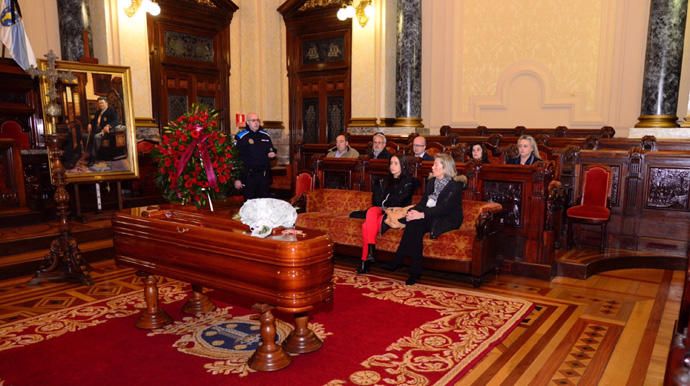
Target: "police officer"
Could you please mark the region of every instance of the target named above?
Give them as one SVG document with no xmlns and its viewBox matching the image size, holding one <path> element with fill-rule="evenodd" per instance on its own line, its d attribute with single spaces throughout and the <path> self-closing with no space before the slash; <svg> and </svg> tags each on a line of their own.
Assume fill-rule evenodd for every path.
<svg viewBox="0 0 690 386">
<path fill-rule="evenodd" d="M 242 190 L 245 199 L 249 199 L 270 197 L 269 191 L 272 180 L 270 172 L 270 159 L 276 158 L 276 151 L 267 132 L 262 129 L 260 125 L 260 121 L 256 113 L 249 113 L 247 116 L 247 126 L 235 136 L 237 149 L 238 149 L 240 158 L 243 162 L 244 168 L 239 180 L 234 181 L 235 189 Z"/>
</svg>

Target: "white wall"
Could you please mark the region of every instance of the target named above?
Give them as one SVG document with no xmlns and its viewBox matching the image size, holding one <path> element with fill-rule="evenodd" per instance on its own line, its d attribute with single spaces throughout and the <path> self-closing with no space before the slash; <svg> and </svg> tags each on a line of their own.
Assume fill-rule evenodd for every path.
<svg viewBox="0 0 690 386">
<path fill-rule="evenodd" d="M 549 0 L 503 0 L 497 3 L 478 0 L 422 1 L 423 21 L 422 120 L 433 132 L 443 125 L 472 127 L 480 124 L 492 127 L 524 125 L 530 127 L 553 127 L 560 125 L 577 128 L 613 125 L 622 137 L 639 117 L 649 6 L 649 0 Z M 231 26 L 230 113 L 257 111 L 264 120 L 288 122 L 288 100 L 284 22 L 276 9 L 284 0 L 236 0 L 239 10 L 235 13 Z M 395 0 L 376 1 L 377 14 L 365 28 L 353 25 L 352 118 L 393 117 L 395 88 Z M 105 47 L 95 49 L 101 63 L 130 66 L 133 75 L 135 115 L 143 118 L 152 116 L 146 21 L 142 12 L 129 19 L 122 11 L 130 0 L 90 0 L 93 6 L 104 5 L 92 11 L 95 31 L 106 31 Z M 60 53 L 56 0 L 32 0 L 21 3 L 25 25 L 35 53 L 40 58 L 51 49 Z M 687 116 L 690 88 L 690 34 L 687 34 L 677 116 Z"/>
<path fill-rule="evenodd" d="M 433 129 L 447 124 L 457 127 L 473 127 L 481 124 L 490 127 L 552 127 L 563 125 L 574 128 L 595 128 L 612 124 L 620 136 L 624 136 L 629 128 L 635 124 L 639 115 L 649 4 L 648 0 L 633 1 L 621 0 L 549 0 L 503 0 L 497 3 L 479 0 L 460 0 L 456 1 L 422 1 L 423 33 L 422 113 L 424 123 Z"/>
<path fill-rule="evenodd" d="M 43 59 L 45 54 L 52 49 L 59 58 L 61 55 L 59 32 L 59 27 L 57 15 L 57 0 L 31 0 L 22 2 L 21 7 L 25 29 L 31 43 L 34 53 L 38 59 Z"/>
</svg>

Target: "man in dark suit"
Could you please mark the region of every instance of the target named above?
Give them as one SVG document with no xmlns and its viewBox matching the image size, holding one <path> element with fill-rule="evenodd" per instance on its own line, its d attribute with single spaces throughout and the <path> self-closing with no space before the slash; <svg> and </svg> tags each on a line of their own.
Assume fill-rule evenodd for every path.
<svg viewBox="0 0 690 386">
<path fill-rule="evenodd" d="M 89 155 L 89 166 L 93 165 L 97 158 L 97 155 L 101 147 L 104 137 L 109 135 L 119 123 L 117 112 L 112 108 L 108 106 L 108 100 L 104 97 L 99 97 L 97 102 L 98 104 L 98 110 L 87 127 L 88 136 L 87 145 L 87 151 Z"/>
<path fill-rule="evenodd" d="M 413 150 L 414 156 L 420 158 L 424 161 L 433 161 L 434 157 L 426 153 L 426 138 L 420 135 L 413 138 Z"/>
<path fill-rule="evenodd" d="M 386 138 L 384 134 L 379 132 L 374 134 L 372 140 L 372 150 L 369 156 L 373 159 L 390 159 L 392 155 L 387 151 L 386 146 Z"/>
</svg>

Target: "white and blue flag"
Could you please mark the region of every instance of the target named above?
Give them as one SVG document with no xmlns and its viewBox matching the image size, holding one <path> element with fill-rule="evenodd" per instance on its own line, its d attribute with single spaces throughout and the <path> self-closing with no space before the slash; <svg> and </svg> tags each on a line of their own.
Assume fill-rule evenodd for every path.
<svg viewBox="0 0 690 386">
<path fill-rule="evenodd" d="M 25 31 L 23 23 L 21 19 L 17 0 L 1 0 L 0 23 L 0 40 L 8 49 L 12 58 L 16 61 L 19 66 L 26 71 L 31 65 L 36 66 L 36 59 Z"/>
</svg>

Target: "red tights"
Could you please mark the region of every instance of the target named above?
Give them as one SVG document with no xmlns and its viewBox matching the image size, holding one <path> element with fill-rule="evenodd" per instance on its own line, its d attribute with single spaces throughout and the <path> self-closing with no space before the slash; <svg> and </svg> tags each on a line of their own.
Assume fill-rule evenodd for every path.
<svg viewBox="0 0 690 386">
<path fill-rule="evenodd" d="M 376 244 L 376 237 L 381 227 L 383 215 L 384 214 L 381 207 L 375 207 L 377 206 L 368 208 L 366 215 L 366 219 L 362 225 L 362 261 L 366 260 L 368 253 L 368 244 Z"/>
</svg>

